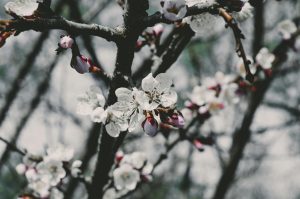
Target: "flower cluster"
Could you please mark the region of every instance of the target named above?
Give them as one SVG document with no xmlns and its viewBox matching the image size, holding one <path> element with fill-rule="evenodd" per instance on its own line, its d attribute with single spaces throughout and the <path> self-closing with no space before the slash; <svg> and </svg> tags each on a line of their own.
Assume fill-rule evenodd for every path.
<svg viewBox="0 0 300 199">
<path fill-rule="evenodd" d="M 113 198 L 117 198 L 135 189 L 138 183 L 143 182 L 148 182 L 152 180 L 151 174 L 153 169 L 153 164 L 149 163 L 146 157 L 145 153 L 140 152 L 136 152 L 129 154 L 123 155 L 123 152 L 117 152 L 115 160 L 115 167 L 112 174 L 114 187 L 107 190 L 104 195 L 104 199 Z"/>
<path fill-rule="evenodd" d="M 104 109 L 105 99 L 100 90 L 94 88 L 79 98 L 79 103 L 77 109 L 77 113 L 84 115 L 89 115 L 94 122 L 103 123 L 108 134 L 113 137 L 119 137 L 120 132 L 128 130 L 130 132 L 135 131 L 140 125 L 149 136 L 155 136 L 158 131 L 159 121 L 167 124 L 171 126 L 181 128 L 184 124 L 184 120 L 180 112 L 175 109 L 175 105 L 177 101 L 177 93 L 172 88 L 172 80 L 164 73 L 159 74 L 154 78 L 151 73 L 143 79 L 140 90 L 136 88 L 130 89 L 122 87 L 117 89 L 115 92 L 117 99 L 116 103 Z"/>
<path fill-rule="evenodd" d="M 52 148 L 47 148 L 47 155 L 43 157 L 37 157 L 27 154 L 23 159 L 23 163 L 16 166 L 16 171 L 21 175 L 25 175 L 28 182 L 28 192 L 23 195 L 30 195 L 36 198 L 53 198 L 53 195 L 56 195 L 56 199 L 64 197 L 58 197 L 59 194 L 58 187 L 62 185 L 62 181 L 69 173 L 74 177 L 78 177 L 81 173 L 80 169 L 82 162 L 78 160 L 76 160 L 71 163 L 74 153 L 73 149 L 63 147 L 62 144 Z"/>
<path fill-rule="evenodd" d="M 186 108 L 182 111 L 185 115 L 189 115 L 193 117 L 194 113 L 201 119 L 208 119 L 211 115 L 216 114 L 221 110 L 227 105 L 235 104 L 239 102 L 239 92 L 238 94 L 239 85 L 235 81 L 234 77 L 229 75 L 225 75 L 221 72 L 217 72 L 214 78 L 205 78 L 202 85 L 194 87 L 192 93 L 189 98 L 189 100 L 185 102 Z"/>
</svg>

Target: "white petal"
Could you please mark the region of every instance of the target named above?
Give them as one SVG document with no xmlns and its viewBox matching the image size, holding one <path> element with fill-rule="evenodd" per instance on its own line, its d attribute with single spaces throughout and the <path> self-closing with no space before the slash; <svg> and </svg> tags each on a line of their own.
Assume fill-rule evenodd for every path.
<svg viewBox="0 0 300 199">
<path fill-rule="evenodd" d="M 176 92 L 171 90 L 171 91 L 168 92 L 163 94 L 161 97 L 161 105 L 165 107 L 169 107 L 173 105 L 177 102 L 177 94 Z"/>
<path fill-rule="evenodd" d="M 154 78 L 151 72 L 149 75 L 145 77 L 142 81 L 142 89 L 145 91 L 151 92 L 155 87 L 157 85 L 157 81 Z"/>
<path fill-rule="evenodd" d="M 136 113 L 132 115 L 130 119 L 128 131 L 131 132 L 135 130 L 141 123 L 141 119 L 143 118 L 143 115 L 139 113 L 135 112 Z"/>
<path fill-rule="evenodd" d="M 37 10 L 39 5 L 36 1 L 37 0 L 25 0 L 27 1 L 21 0 L 13 0 L 15 1 L 8 2 L 4 7 L 6 11 L 6 12 L 15 14 L 18 16 L 24 17 L 28 16 L 32 16 L 36 10 Z"/>
<path fill-rule="evenodd" d="M 112 122 L 109 122 L 109 123 L 105 125 L 106 130 L 108 134 L 112 137 L 118 137 L 120 133 L 119 125 L 116 124 Z"/>
<path fill-rule="evenodd" d="M 118 101 L 131 101 L 132 99 L 132 91 L 126 88 L 122 87 L 123 88 L 118 88 L 115 92 L 116 95 L 118 99 Z"/>
<path fill-rule="evenodd" d="M 100 123 L 104 121 L 104 109 L 101 107 L 97 107 L 91 114 L 91 118 L 93 122 Z"/>
<path fill-rule="evenodd" d="M 169 76 L 165 74 L 167 73 L 162 73 L 158 75 L 157 75 L 155 79 L 156 79 L 158 83 L 157 88 L 158 91 L 161 92 L 168 91 L 170 88 L 172 84 L 172 80 L 168 77 Z"/>
</svg>

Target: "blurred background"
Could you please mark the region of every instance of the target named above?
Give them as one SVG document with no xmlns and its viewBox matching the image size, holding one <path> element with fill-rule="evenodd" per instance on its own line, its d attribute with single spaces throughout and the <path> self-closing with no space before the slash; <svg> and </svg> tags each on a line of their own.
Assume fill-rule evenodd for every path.
<svg viewBox="0 0 300 199">
<path fill-rule="evenodd" d="M 53 31 L 42 33 L 29 31 L 8 39 L 5 46 L 0 49 L 0 136 L 28 152 L 35 154 L 45 154 L 45 146 L 52 146 L 58 143 L 73 147 L 76 152 L 76 158 L 83 160 L 85 172 L 87 176 L 92 174 L 99 130 L 99 126 L 92 123 L 89 118 L 76 115 L 77 97 L 89 89 L 90 85 L 98 85 L 107 93 L 105 82 L 98 78 L 89 74 L 81 75 L 70 67 L 71 53 L 67 52 L 57 57 L 55 52 L 60 35 L 66 33 L 61 31 Z M 299 52 L 290 51 L 288 59 L 282 67 L 286 72 L 277 75 L 255 116 L 251 129 L 252 137 L 246 148 L 232 185 L 226 198 L 233 199 L 300 199 L 300 136 L 300 91 L 299 66 L 300 56 Z M 240 125 L 247 103 L 246 95 L 237 106 L 229 107 L 197 129 L 204 135 L 213 133 L 216 137 L 216 145 L 206 147 L 204 152 L 197 151 L 187 142 L 181 142 L 155 172 L 153 183 L 145 184 L 135 193 L 127 198 L 168 199 L 190 199 L 211 198 L 221 175 L 224 164 L 228 161 L 228 151 L 232 142 L 232 134 Z M 235 53 L 235 42 L 230 29 L 226 29 L 223 20 L 218 20 L 201 34 L 195 36 L 168 72 L 173 79 L 180 98 L 179 107 L 183 105 L 194 86 L 199 84 L 203 78 L 213 76 L 218 70 L 228 74 L 237 74 L 236 65 L 239 59 Z M 246 38 L 244 42 L 246 51 L 249 56 L 255 56 L 261 47 L 265 46 L 272 50 L 282 39 L 274 27 L 283 19 L 293 19 L 300 16 L 300 0 L 287 0 L 281 1 L 267 0 L 261 9 L 256 9 L 253 17 L 239 24 Z M 113 27 L 122 24 L 122 10 L 115 0 L 55 0 L 51 7 L 58 13 L 69 19 L 91 23 L 97 23 Z M 23 160 L 21 156 L 10 151 L 4 143 L 0 142 L 0 198 L 7 199 L 16 198 L 26 184 L 25 178 L 16 173 L 15 166 Z M 116 53 L 116 45 L 96 37 L 82 36 L 77 39 L 82 54 L 89 56 L 96 63 L 104 68 L 109 73 L 113 73 Z M 152 139 L 141 132 L 128 135 L 122 150 L 126 153 L 137 151 L 144 151 L 152 163 L 158 158 L 158 154 L 164 150 L 165 139 L 161 134 Z M 79 199 L 85 196 L 84 186 L 71 181 L 66 190 L 68 197 Z M 136 54 L 133 68 L 134 72 L 151 54 L 147 47 Z M 150 1 L 151 7 L 148 11 L 149 15 L 159 10 L 159 1 Z M 3 7 L 8 0 L 1 0 L 0 5 L 0 19 L 10 18 L 5 13 Z M 165 30 L 162 37 L 165 38 L 172 29 L 172 25 L 165 25 Z"/>
</svg>

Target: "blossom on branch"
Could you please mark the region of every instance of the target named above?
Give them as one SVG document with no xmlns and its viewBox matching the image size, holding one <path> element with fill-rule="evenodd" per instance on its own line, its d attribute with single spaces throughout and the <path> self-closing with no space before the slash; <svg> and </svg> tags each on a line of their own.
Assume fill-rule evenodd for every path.
<svg viewBox="0 0 300 199">
<path fill-rule="evenodd" d="M 117 102 L 106 108 L 104 108 L 105 100 L 103 95 L 97 90 L 88 92 L 79 99 L 79 103 L 77 109 L 77 113 L 84 115 L 90 115 L 92 121 L 104 124 L 108 134 L 113 137 L 118 137 L 121 132 L 127 130 L 131 132 L 135 130 L 140 126 L 142 126 L 144 131 L 151 136 L 155 136 L 158 131 L 158 123 L 159 115 L 166 115 L 171 118 L 174 116 L 174 112 L 177 99 L 177 93 L 172 88 L 172 80 L 163 73 L 154 78 L 152 72 L 142 80 L 142 90 L 135 88 L 130 89 L 122 87 L 115 90 L 115 94 L 117 98 Z M 171 125 L 181 128 L 184 124 L 184 120 L 181 114 L 179 117 L 173 118 Z"/>
<path fill-rule="evenodd" d="M 28 182 L 28 187 L 31 195 L 37 198 L 56 198 L 54 199 L 62 198 L 60 192 L 56 188 L 60 187 L 63 183 L 63 179 L 67 177 L 70 173 L 74 177 L 78 177 L 82 173 L 80 169 L 81 161 L 75 160 L 72 164 L 71 161 L 73 159 L 74 153 L 73 149 L 65 147 L 60 145 L 47 149 L 47 154 L 43 157 L 36 157 L 29 154 L 23 158 L 23 163 L 17 165 L 16 170 L 20 175 L 25 175 Z"/>
<path fill-rule="evenodd" d="M 255 58 L 257 63 L 264 69 L 267 70 L 265 69 L 269 69 L 271 68 L 273 63 L 275 59 L 275 55 L 270 52 L 269 51 L 267 48 L 262 48 L 258 53 Z"/>
<path fill-rule="evenodd" d="M 178 21 L 184 18 L 187 12 L 187 8 L 184 0 L 163 0 L 162 2 L 161 0 L 162 10 L 163 16 L 167 19 L 171 21 Z"/>
<path fill-rule="evenodd" d="M 5 10 L 9 15 L 14 16 L 28 18 L 32 17 L 37 10 L 39 6 L 39 2 L 38 4 L 36 0 L 14 0 L 9 2 L 4 6 Z"/>
<path fill-rule="evenodd" d="M 153 165 L 150 163 L 148 161 L 145 153 L 141 152 L 132 152 L 134 153 L 124 155 L 120 162 L 116 162 L 116 167 L 113 171 L 113 182 L 114 186 L 117 190 L 113 191 L 110 189 L 107 190 L 108 193 L 105 193 L 106 196 L 112 195 L 116 196 L 117 195 L 121 196 L 125 194 L 129 191 L 131 191 L 135 189 L 138 183 L 143 182 L 147 182 L 151 181 L 152 177 L 151 174 L 153 169 Z"/>
<path fill-rule="evenodd" d="M 277 26 L 277 31 L 282 35 L 283 39 L 287 39 L 286 40 L 291 38 L 291 35 L 297 31 L 297 27 L 295 23 L 293 21 L 286 19 L 288 20 L 281 21 Z"/>
</svg>

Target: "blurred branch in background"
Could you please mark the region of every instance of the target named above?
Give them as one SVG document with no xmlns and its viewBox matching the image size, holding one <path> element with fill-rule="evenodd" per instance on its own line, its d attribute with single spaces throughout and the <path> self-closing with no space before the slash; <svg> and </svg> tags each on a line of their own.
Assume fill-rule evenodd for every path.
<svg viewBox="0 0 300 199">
<path fill-rule="evenodd" d="M 243 121 L 240 128 L 233 134 L 233 142 L 230 149 L 230 156 L 228 164 L 226 166 L 218 183 L 214 194 L 213 199 L 221 199 L 225 198 L 225 196 L 231 184 L 234 180 L 235 174 L 244 152 L 245 147 L 249 141 L 251 136 L 251 132 L 250 127 L 252 123 L 255 114 L 263 99 L 265 94 L 268 90 L 270 85 L 272 82 L 274 77 L 272 76 L 260 82 L 257 82 L 256 86 L 257 90 L 253 93 L 250 98 L 248 107 L 244 115 Z M 274 63 L 274 68 L 276 69 L 285 61 L 287 56 L 287 52 L 290 46 L 289 44 L 289 40 L 284 40 L 274 49 L 273 53 L 276 57 Z M 300 32 L 299 29 L 293 36 L 290 41 L 297 37 Z"/>
</svg>

